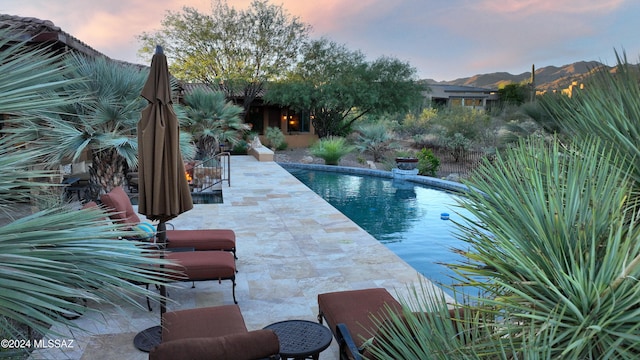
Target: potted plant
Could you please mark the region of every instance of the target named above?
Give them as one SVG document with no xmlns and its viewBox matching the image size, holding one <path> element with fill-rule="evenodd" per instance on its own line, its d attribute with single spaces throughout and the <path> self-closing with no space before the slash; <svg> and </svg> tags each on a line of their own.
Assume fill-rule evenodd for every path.
<svg viewBox="0 0 640 360">
<path fill-rule="evenodd" d="M 395 159 L 396 167 L 401 170 L 413 170 L 417 168 L 418 164 L 418 159 L 414 153 L 407 151 L 397 152 Z"/>
</svg>

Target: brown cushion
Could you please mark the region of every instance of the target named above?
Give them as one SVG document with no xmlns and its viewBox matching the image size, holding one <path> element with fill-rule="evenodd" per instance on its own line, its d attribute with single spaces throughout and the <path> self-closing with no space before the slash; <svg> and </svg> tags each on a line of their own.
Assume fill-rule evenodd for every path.
<svg viewBox="0 0 640 360">
<path fill-rule="evenodd" d="M 336 325 L 343 322 L 348 328 L 357 347 L 361 347 L 365 340 L 372 337 L 376 333 L 377 327 L 372 320 L 370 316 L 374 315 L 379 318 L 383 317 L 388 313 L 386 306 L 396 313 L 401 314 L 401 305 L 385 288 L 374 288 L 368 289 L 336 292 L 319 294 L 318 299 L 319 312 L 326 320 L 328 325 L 335 335 L 336 331 Z"/>
<path fill-rule="evenodd" d="M 112 220 L 127 224 L 133 225 L 138 224 L 140 220 L 133 208 L 129 198 L 122 187 L 116 187 L 111 192 L 101 195 L 100 201 L 111 211 L 114 212 L 110 216 Z"/>
<path fill-rule="evenodd" d="M 90 201 L 86 203 L 80 208 L 83 209 L 94 208 L 98 207 L 97 203 L 93 201 Z"/>
<path fill-rule="evenodd" d="M 167 312 L 162 315 L 163 323 L 162 342 L 166 342 L 176 340 L 189 338 L 208 337 L 217 337 L 231 334 L 246 333 L 247 329 L 238 305 L 222 305 L 220 306 L 190 309 Z"/>
<path fill-rule="evenodd" d="M 189 360 L 209 360 L 213 359 L 218 360 L 253 360 L 260 359 L 279 354 L 279 342 L 277 337 L 273 331 L 269 330 L 257 330 L 252 332 L 209 338 L 195 338 L 176 340 L 162 343 L 149 353 L 149 360 L 178 360 L 182 359 Z"/>
<path fill-rule="evenodd" d="M 235 231 L 228 229 L 206 229 L 202 230 L 167 230 L 167 243 L 168 248 L 177 248 L 184 247 L 193 248 L 199 251 L 206 250 L 234 250 L 236 246 L 236 240 Z"/>
<path fill-rule="evenodd" d="M 186 276 L 188 280 L 203 280 L 226 279 L 230 279 L 235 277 L 235 261 L 233 256 L 230 252 L 216 251 L 189 251 L 185 252 L 166 252 L 166 258 L 176 263 L 174 266 L 166 266 L 169 268 L 183 272 Z"/>
</svg>

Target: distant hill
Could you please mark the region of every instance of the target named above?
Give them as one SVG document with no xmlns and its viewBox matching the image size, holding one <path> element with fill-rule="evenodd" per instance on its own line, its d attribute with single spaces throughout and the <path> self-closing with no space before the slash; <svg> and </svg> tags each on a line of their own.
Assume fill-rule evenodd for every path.
<svg viewBox="0 0 640 360">
<path fill-rule="evenodd" d="M 574 81 L 582 82 L 584 78 L 589 76 L 594 70 L 602 67 L 606 67 L 611 70 L 612 68 L 596 61 L 586 62 L 582 61 L 560 67 L 550 66 L 539 68 L 535 70 L 536 90 L 558 90 L 566 88 Z M 438 81 L 427 79 L 426 82 L 432 84 L 457 85 L 469 86 L 494 89 L 499 89 L 503 84 L 528 82 L 531 76 L 531 72 L 526 72 L 516 75 L 505 72 L 495 72 L 497 73 L 481 74 L 470 77 L 457 79 L 449 81 Z"/>
</svg>

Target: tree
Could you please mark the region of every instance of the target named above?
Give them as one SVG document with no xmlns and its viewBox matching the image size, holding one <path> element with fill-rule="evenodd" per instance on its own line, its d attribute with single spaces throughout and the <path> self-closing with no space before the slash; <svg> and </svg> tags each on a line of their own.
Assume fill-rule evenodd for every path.
<svg viewBox="0 0 640 360">
<path fill-rule="evenodd" d="M 415 106 L 421 101 L 423 87 L 414 80 L 416 70 L 408 64 L 394 58 L 382 57 L 372 62 L 366 62 L 364 54 L 358 51 L 350 51 L 346 47 L 322 38 L 305 45 L 302 60 L 286 79 L 270 84 L 264 98 L 269 102 L 289 106 L 298 111 L 310 111 L 312 115 L 312 123 L 319 137 L 346 135 L 354 122 L 366 114 L 403 111 Z"/>
<path fill-rule="evenodd" d="M 221 92 L 214 92 L 198 89 L 191 93 L 186 95 L 184 99 L 186 106 L 182 108 L 186 117 L 186 128 L 192 135 L 197 147 L 197 157 L 203 160 L 210 159 L 217 153 L 221 143 L 227 140 L 234 143 L 244 131 L 249 130 L 248 126 L 242 122 L 240 115 L 243 109 L 225 100 L 225 95 Z"/>
<path fill-rule="evenodd" d="M 288 13 L 283 7 L 269 4 L 268 0 L 253 0 L 248 10 L 237 10 L 222 0 L 216 0 L 213 5 L 211 14 L 201 14 L 195 8 L 184 7 L 181 12 L 169 12 L 162 21 L 162 28 L 154 33 L 144 33 L 137 38 L 143 43 L 140 54 L 151 54 L 157 43 L 163 45 L 169 61 L 171 72 L 181 80 L 207 83 L 212 89 L 223 91 L 228 99 L 237 103 L 241 98 L 245 114 L 255 98 L 262 93 L 265 82 L 277 79 L 294 65 L 298 57 L 300 48 L 307 37 L 310 27 Z"/>
<path fill-rule="evenodd" d="M 520 84 L 510 83 L 512 84 L 507 84 L 502 87 L 498 89 L 498 93 L 502 102 L 506 104 L 515 105 L 520 105 L 524 103 L 529 97 L 531 90 L 530 85 L 526 84 Z"/>
<path fill-rule="evenodd" d="M 82 325 L 70 321 L 64 317 L 84 311 L 100 311 L 82 306 L 82 300 L 91 300 L 104 304 L 130 304 L 144 310 L 137 300 L 139 296 L 159 299 L 158 294 L 134 283 L 160 284 L 163 276 L 159 264 L 167 262 L 149 256 L 141 242 L 118 240 L 118 237 L 131 237 L 133 233 L 124 229 L 125 224 L 110 224 L 104 221 L 106 214 L 98 208 L 77 210 L 61 202 L 54 185 L 36 180 L 52 176 L 55 172 L 44 170 L 33 170 L 54 165 L 42 163 L 53 148 L 38 147 L 38 142 L 32 138 L 33 132 L 21 131 L 18 125 L 31 124 L 34 117 L 52 115 L 52 111 L 68 104 L 83 102 L 85 94 L 70 93 L 63 89 L 82 79 L 62 77 L 73 69 L 60 63 L 60 56 L 47 57 L 47 49 L 31 50 L 23 43 L 13 44 L 10 30 L 1 29 L 0 37 L 0 113 L 11 116 L 3 130 L 0 146 L 0 236 L 1 290 L 0 299 L 0 329 L 4 338 L 26 340 L 30 339 L 24 330 L 27 326 L 44 335 L 52 335 L 51 326 L 62 323 L 76 329 Z M 35 205 L 41 209 L 25 217 L 16 216 L 22 208 Z"/>
<path fill-rule="evenodd" d="M 148 104 L 140 95 L 149 71 L 142 71 L 136 67 L 119 64 L 103 58 L 93 59 L 78 55 L 71 55 L 66 60 L 66 66 L 75 70 L 67 77 L 81 79 L 65 86 L 65 91 L 84 94 L 84 100 L 59 108 L 60 116 L 55 115 L 44 117 L 35 122 L 34 127 L 39 130 L 38 145 L 48 148 L 49 162 L 76 161 L 87 150 L 91 159 L 90 182 L 96 193 L 105 193 L 124 183 L 124 172 L 125 164 L 131 167 L 137 166 L 137 145 L 136 128 L 142 110 Z"/>
</svg>

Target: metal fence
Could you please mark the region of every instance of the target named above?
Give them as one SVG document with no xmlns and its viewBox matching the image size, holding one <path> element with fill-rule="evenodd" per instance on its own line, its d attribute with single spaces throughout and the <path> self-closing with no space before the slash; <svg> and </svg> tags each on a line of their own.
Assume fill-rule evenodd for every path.
<svg viewBox="0 0 640 360">
<path fill-rule="evenodd" d="M 461 177 L 466 177 L 482 163 L 482 160 L 488 156 L 485 152 L 479 151 L 465 151 L 459 154 L 457 160 L 452 150 L 441 148 L 432 148 L 433 153 L 440 161 L 440 166 L 438 170 L 437 177 L 444 178 L 453 174 L 456 174 Z"/>
</svg>

